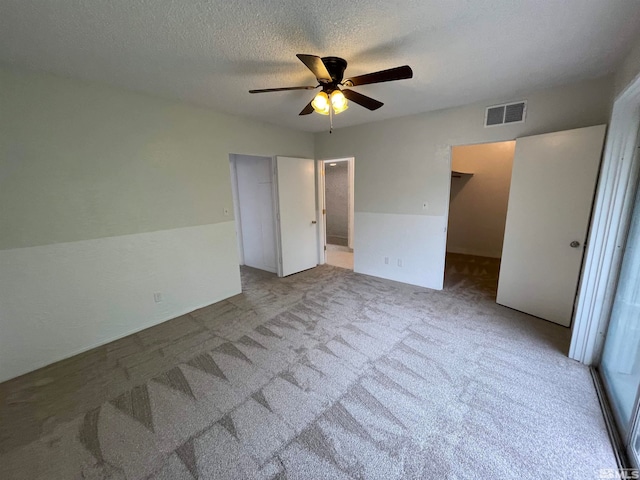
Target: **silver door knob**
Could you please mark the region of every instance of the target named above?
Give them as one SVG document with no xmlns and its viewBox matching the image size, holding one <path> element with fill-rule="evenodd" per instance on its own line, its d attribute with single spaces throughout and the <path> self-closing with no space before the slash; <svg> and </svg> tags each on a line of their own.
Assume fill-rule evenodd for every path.
<svg viewBox="0 0 640 480">
<path fill-rule="evenodd" d="M 580 246 L 580 242 L 576 241 L 572 241 L 570 244 L 570 247 L 574 248 L 578 248 Z"/>
</svg>

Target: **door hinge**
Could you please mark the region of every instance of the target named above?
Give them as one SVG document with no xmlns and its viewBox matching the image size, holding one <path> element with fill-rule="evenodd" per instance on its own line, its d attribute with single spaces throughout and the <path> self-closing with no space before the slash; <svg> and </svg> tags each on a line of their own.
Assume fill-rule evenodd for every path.
<svg viewBox="0 0 640 480">
<path fill-rule="evenodd" d="M 323 209 L 322 212 L 322 214 L 326 214 L 326 209 Z"/>
<path fill-rule="evenodd" d="M 327 249 L 327 247 L 325 244 L 324 246 L 324 251 L 328 250 Z"/>
</svg>

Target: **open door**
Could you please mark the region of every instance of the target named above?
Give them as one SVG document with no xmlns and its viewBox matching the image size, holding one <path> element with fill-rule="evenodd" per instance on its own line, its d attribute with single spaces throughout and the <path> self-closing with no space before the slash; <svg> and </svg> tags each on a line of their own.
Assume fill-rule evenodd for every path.
<svg viewBox="0 0 640 480">
<path fill-rule="evenodd" d="M 287 276 L 317 266 L 317 224 L 315 196 L 316 198 L 314 159 L 308 159 L 277 156 L 276 161 L 277 195 L 278 205 L 278 232 L 280 252 L 279 276 Z"/>
<path fill-rule="evenodd" d="M 520 138 L 517 139 L 513 167 L 497 296 L 498 303 L 564 326 L 570 326 L 601 157 L 606 125 L 590 127 Z"/>
</svg>

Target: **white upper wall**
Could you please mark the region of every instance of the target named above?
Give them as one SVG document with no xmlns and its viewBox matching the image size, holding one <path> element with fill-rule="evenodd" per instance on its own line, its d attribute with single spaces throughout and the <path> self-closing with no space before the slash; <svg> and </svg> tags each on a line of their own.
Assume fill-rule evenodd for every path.
<svg viewBox="0 0 640 480">
<path fill-rule="evenodd" d="M 612 77 L 598 79 L 462 107 L 410 116 L 317 134 L 316 139 L 316 159 L 352 156 L 356 158 L 355 181 L 355 211 L 367 214 L 367 238 L 361 238 L 356 214 L 355 239 L 355 270 L 435 288 L 441 288 L 444 257 L 446 217 L 448 211 L 450 180 L 450 146 L 511 140 L 518 137 L 607 123 L 613 94 Z M 483 127 L 485 107 L 493 104 L 528 99 L 526 123 L 488 128 Z M 423 216 L 432 218 L 431 224 L 420 227 L 423 234 L 417 235 L 411 228 L 395 233 L 388 224 L 394 215 L 413 216 L 418 223 Z M 406 253 L 402 268 L 392 261 L 393 269 L 383 265 L 390 244 L 403 244 Z M 366 257 L 359 256 L 357 244 L 367 246 Z M 430 251 L 424 246 L 429 242 L 434 245 L 438 252 Z M 416 272 L 406 273 L 412 265 L 420 265 Z M 408 225 L 406 217 L 401 224 Z M 394 243 L 391 237 L 397 237 Z"/>
</svg>

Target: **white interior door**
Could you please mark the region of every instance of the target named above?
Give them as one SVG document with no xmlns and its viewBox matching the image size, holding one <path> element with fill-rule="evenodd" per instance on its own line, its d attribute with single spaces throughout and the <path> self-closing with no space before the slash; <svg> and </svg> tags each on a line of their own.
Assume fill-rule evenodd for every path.
<svg viewBox="0 0 640 480">
<path fill-rule="evenodd" d="M 516 142 L 497 297 L 498 303 L 565 326 L 570 325 L 601 156 L 606 125 L 591 127 L 520 138 Z"/>
<path fill-rule="evenodd" d="M 315 199 L 316 195 L 315 185 L 314 160 L 301 158 L 283 157 L 277 156 L 276 161 L 277 192 L 279 215 L 279 240 L 281 265 L 279 271 L 280 276 L 287 276 L 317 266 L 317 224 Z"/>
</svg>

